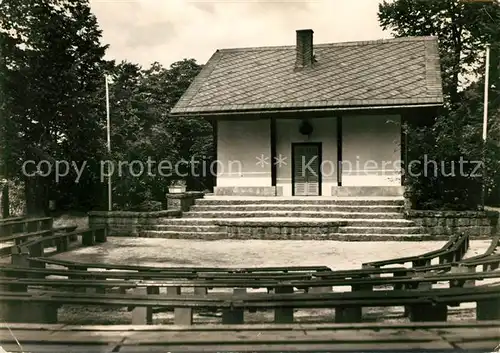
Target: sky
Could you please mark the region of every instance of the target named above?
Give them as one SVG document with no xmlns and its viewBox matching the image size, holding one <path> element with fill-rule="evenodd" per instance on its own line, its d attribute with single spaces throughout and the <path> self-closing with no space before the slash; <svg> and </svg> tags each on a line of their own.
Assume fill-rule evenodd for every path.
<svg viewBox="0 0 500 353">
<path fill-rule="evenodd" d="M 377 20 L 378 0 L 276 0 L 272 1 L 256 0 L 221 0 L 215 1 L 197 0 L 90 0 L 92 11 L 96 16 L 103 33 L 102 44 L 109 44 L 107 59 L 126 60 L 146 67 L 156 60 L 166 67 L 176 61 L 186 58 L 193 58 L 203 65 L 217 49 L 243 47 L 295 45 L 295 30 L 300 29 L 314 29 L 314 43 L 326 43 L 390 38 L 390 33 L 382 31 Z"/>
</svg>

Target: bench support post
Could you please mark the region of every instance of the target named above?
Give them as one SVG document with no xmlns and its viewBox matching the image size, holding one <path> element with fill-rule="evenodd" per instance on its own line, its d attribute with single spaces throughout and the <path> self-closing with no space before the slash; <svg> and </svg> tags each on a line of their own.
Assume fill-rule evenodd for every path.
<svg viewBox="0 0 500 353">
<path fill-rule="evenodd" d="M 322 287 L 309 287 L 308 292 L 309 293 L 327 293 L 332 292 L 332 287 L 330 286 L 326 286 Z"/>
<path fill-rule="evenodd" d="M 151 325 L 153 320 L 153 315 L 152 308 L 150 307 L 135 307 L 132 311 L 132 324 L 135 325 Z M 147 294 L 147 289 L 145 288 L 137 288 L 133 290 L 134 294 L 143 294 L 141 295 Z"/>
<path fill-rule="evenodd" d="M 8 303 L 2 303 L 2 314 L 5 321 L 15 323 L 26 323 L 49 324 L 57 324 L 57 315 L 58 305 L 53 303 L 41 303 L 33 302 L 29 303 L 25 302 L 12 302 Z"/>
<path fill-rule="evenodd" d="M 241 308 L 224 308 L 222 312 L 222 324 L 243 324 L 244 322 L 244 310 Z M 239 294 L 243 294 L 247 292 L 246 288 L 236 288 L 232 291 L 235 295 Z"/>
<path fill-rule="evenodd" d="M 411 322 L 438 322 L 442 321 L 446 323 L 447 319 L 448 308 L 446 304 L 439 304 L 435 305 L 431 304 L 415 304 L 409 306 L 409 317 Z"/>
<path fill-rule="evenodd" d="M 12 253 L 11 256 L 11 263 L 13 266 L 20 267 L 26 267 L 26 268 L 30 267 L 29 254 L 27 253 Z"/>
<path fill-rule="evenodd" d="M 85 232 L 81 234 L 82 241 L 82 245 L 86 246 L 90 246 L 95 245 L 95 240 L 94 231 L 92 230 L 90 230 Z"/>
<path fill-rule="evenodd" d="M 147 294 L 151 294 L 156 295 L 160 294 L 160 287 L 147 287 Z"/>
<path fill-rule="evenodd" d="M 294 315 L 294 308 L 288 307 L 284 307 L 280 308 L 275 308 L 274 311 L 274 322 L 284 324 L 289 323 L 293 323 L 294 319 L 293 317 Z M 280 287 L 276 287 L 275 289 L 275 293 L 277 294 L 282 293 L 292 293 L 294 292 L 294 288 L 290 286 L 282 286 Z"/>
<path fill-rule="evenodd" d="M 97 230 L 95 233 L 95 242 L 98 243 L 103 243 L 107 241 L 107 228 L 102 228 L 104 229 Z"/>
<path fill-rule="evenodd" d="M 335 310 L 335 323 L 358 323 L 362 322 L 362 307 L 336 307 Z"/>
<path fill-rule="evenodd" d="M 206 287 L 194 287 L 194 295 L 201 295 L 203 296 L 208 294 L 208 291 Z"/>
<path fill-rule="evenodd" d="M 174 311 L 174 324 L 177 325 L 192 325 L 193 321 L 193 317 L 192 308 L 175 308 Z"/>
<path fill-rule="evenodd" d="M 55 240 L 57 252 L 64 252 L 68 250 L 69 248 L 69 239 L 67 236 L 63 236 L 63 237 L 58 238 Z"/>
<path fill-rule="evenodd" d="M 476 308 L 476 318 L 478 321 L 487 320 L 500 320 L 500 298 L 492 298 L 494 299 L 489 299 L 477 301 Z"/>
<path fill-rule="evenodd" d="M 171 286 L 167 287 L 167 295 L 180 295 L 181 293 L 181 287 L 169 287 Z"/>
</svg>

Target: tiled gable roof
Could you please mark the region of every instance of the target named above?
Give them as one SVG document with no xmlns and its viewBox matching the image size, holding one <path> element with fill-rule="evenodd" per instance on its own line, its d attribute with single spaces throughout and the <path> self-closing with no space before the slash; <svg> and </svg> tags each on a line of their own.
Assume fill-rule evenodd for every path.
<svg viewBox="0 0 500 353">
<path fill-rule="evenodd" d="M 295 46 L 230 49 L 217 50 L 170 113 L 174 115 L 289 109 L 333 108 L 352 106 L 368 107 L 374 106 L 425 105 L 441 105 L 443 101 L 437 39 L 433 37 L 409 37 L 386 40 L 313 45 L 316 62 L 312 68 L 305 68 L 299 71 L 294 70 L 296 55 Z"/>
</svg>

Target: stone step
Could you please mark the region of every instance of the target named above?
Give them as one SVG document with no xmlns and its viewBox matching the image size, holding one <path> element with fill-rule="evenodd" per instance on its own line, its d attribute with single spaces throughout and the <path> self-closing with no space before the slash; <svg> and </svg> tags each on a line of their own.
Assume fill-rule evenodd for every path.
<svg viewBox="0 0 500 353">
<path fill-rule="evenodd" d="M 367 234 L 398 234 L 402 233 L 409 234 L 423 234 L 424 229 L 419 227 L 413 227 L 409 226 L 405 227 L 378 227 L 374 226 L 368 227 L 362 227 L 346 226 L 339 228 L 339 233 L 344 233 Z"/>
<path fill-rule="evenodd" d="M 364 234 L 384 234 L 388 235 L 405 233 L 406 234 L 423 234 L 425 229 L 418 227 L 403 226 L 401 227 L 376 227 L 378 226 L 364 227 L 342 226 L 338 228 L 338 233 L 347 234 L 347 233 Z M 184 225 L 173 224 L 171 225 L 154 225 L 142 227 L 143 230 L 175 232 L 182 233 L 186 232 L 187 233 L 225 233 L 226 229 L 226 226 L 209 225 Z"/>
<path fill-rule="evenodd" d="M 269 197 L 268 198 L 264 197 L 259 198 L 257 197 L 238 198 L 222 197 L 207 197 L 195 200 L 195 205 L 236 205 L 259 204 L 285 204 L 304 205 L 308 204 L 317 205 L 390 205 L 403 206 L 405 201 L 401 198 L 364 198 L 360 199 L 356 198 L 340 198 L 318 197 L 295 197 L 291 198 Z"/>
<path fill-rule="evenodd" d="M 192 206 L 190 210 L 192 212 L 205 211 L 294 211 L 321 212 L 325 211 L 346 212 L 373 212 L 377 213 L 388 212 L 402 212 L 404 206 L 396 205 L 343 205 L 327 204 L 323 205 L 311 204 L 259 204 L 233 205 L 227 204 L 221 205 L 201 204 Z"/>
<path fill-rule="evenodd" d="M 160 238 L 177 239 L 198 239 L 213 240 L 226 239 L 228 238 L 227 233 L 223 232 L 203 231 L 184 231 L 162 230 L 143 230 L 138 233 L 138 237 Z"/>
<path fill-rule="evenodd" d="M 144 227 L 142 229 L 164 231 L 187 232 L 218 232 L 225 229 L 225 227 L 214 225 L 187 224 L 171 224 L 167 225 L 163 224 L 155 225 Z"/>
<path fill-rule="evenodd" d="M 241 234 L 230 236 L 223 232 L 189 232 L 161 231 L 148 230 L 146 231 L 141 231 L 138 236 L 142 237 L 178 239 L 220 240 L 224 239 L 241 240 L 257 239 L 274 240 L 323 240 L 346 241 L 413 241 L 436 240 L 447 240 L 448 237 L 442 238 L 425 234 L 381 234 L 343 233 L 332 233 L 327 235 L 313 234 L 295 234 L 291 235 L 281 234 L 266 234 L 261 236 L 248 234 Z"/>
<path fill-rule="evenodd" d="M 177 218 L 165 219 L 161 222 L 157 222 L 156 226 L 183 226 L 187 225 L 194 226 L 202 226 L 217 225 L 218 222 L 226 220 L 234 221 L 249 222 L 255 221 L 260 222 L 264 221 L 269 223 L 270 226 L 279 226 L 280 223 L 285 223 L 294 219 L 283 217 L 248 217 L 246 218 Z M 404 219 L 356 219 L 334 218 L 305 218 L 305 217 L 300 220 L 306 220 L 317 221 L 319 227 L 324 220 L 332 221 L 341 221 L 348 223 L 344 226 L 359 227 L 415 227 L 416 225 L 413 221 Z M 142 229 L 150 229 L 151 226 L 146 226 Z"/>
<path fill-rule="evenodd" d="M 404 215 L 397 212 L 382 212 L 378 213 L 372 212 L 330 212 L 324 211 L 320 212 L 308 211 L 212 211 L 214 212 L 206 211 L 191 211 L 183 214 L 183 218 L 228 218 L 271 217 L 288 217 L 293 218 L 297 217 L 304 218 L 330 218 L 353 219 L 353 218 L 360 219 L 370 219 L 374 218 L 381 219 L 404 219 Z"/>
</svg>

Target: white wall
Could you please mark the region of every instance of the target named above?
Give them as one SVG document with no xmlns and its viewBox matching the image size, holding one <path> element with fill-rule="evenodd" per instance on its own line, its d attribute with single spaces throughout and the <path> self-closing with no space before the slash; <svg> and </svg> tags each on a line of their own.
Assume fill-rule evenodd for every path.
<svg viewBox="0 0 500 353">
<path fill-rule="evenodd" d="M 270 162 L 271 153 L 270 144 L 270 119 L 264 119 L 262 120 L 243 121 L 237 120 L 222 120 L 217 122 L 217 151 L 218 167 L 216 182 L 216 187 L 255 186 L 271 186 L 271 163 L 267 164 L 263 167 L 257 165 L 257 157 L 263 155 L 267 157 L 267 161 Z"/>
<path fill-rule="evenodd" d="M 342 186 L 392 186 L 401 185 L 400 153 L 401 133 L 401 120 L 399 115 L 390 115 L 380 116 L 373 115 L 369 116 L 343 116 L 342 127 L 343 132 L 342 141 Z"/>
<path fill-rule="evenodd" d="M 322 195 L 331 196 L 331 186 L 337 186 L 337 134 L 336 129 L 337 123 L 336 118 L 313 118 L 308 120 L 314 129 L 310 137 L 300 134 L 299 129 L 302 120 L 294 119 L 276 119 L 276 154 L 278 158 L 280 154 L 285 158 L 286 165 L 277 166 L 277 187 L 283 187 L 283 196 L 292 196 L 292 155 L 291 144 L 303 142 L 322 142 L 322 161 L 329 161 L 322 164 L 321 169 L 323 174 L 322 179 Z"/>
</svg>

